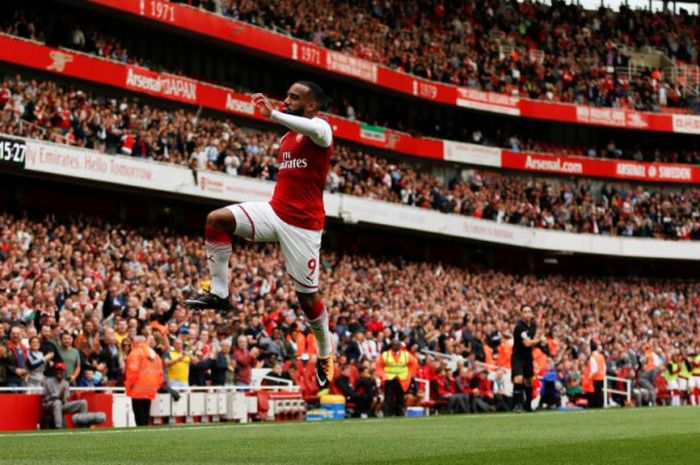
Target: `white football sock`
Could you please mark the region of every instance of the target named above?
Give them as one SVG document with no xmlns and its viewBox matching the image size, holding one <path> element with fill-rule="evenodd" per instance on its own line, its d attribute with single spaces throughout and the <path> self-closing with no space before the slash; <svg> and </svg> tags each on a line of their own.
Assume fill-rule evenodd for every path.
<svg viewBox="0 0 700 465">
<path fill-rule="evenodd" d="M 206 241 L 205 246 L 208 267 L 211 275 L 211 281 L 212 287 L 211 292 L 220 297 L 225 298 L 229 295 L 228 282 L 228 277 L 229 259 L 232 254 L 231 243 L 218 243 Z"/>
</svg>

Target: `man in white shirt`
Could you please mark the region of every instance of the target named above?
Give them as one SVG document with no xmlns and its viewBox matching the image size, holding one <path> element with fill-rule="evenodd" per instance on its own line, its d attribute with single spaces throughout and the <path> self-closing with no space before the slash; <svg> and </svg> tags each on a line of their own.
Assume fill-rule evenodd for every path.
<svg viewBox="0 0 700 465">
<path fill-rule="evenodd" d="M 375 340 L 366 338 L 364 333 L 361 332 L 357 334 L 357 340 L 362 356 L 367 357 L 370 361 L 374 361 L 379 355 L 377 344 Z"/>
<path fill-rule="evenodd" d="M 194 160 L 194 168 L 198 170 L 203 170 L 207 169 L 207 165 L 208 159 L 206 152 L 203 150 L 201 145 L 197 145 L 190 157 L 190 165 Z"/>
</svg>

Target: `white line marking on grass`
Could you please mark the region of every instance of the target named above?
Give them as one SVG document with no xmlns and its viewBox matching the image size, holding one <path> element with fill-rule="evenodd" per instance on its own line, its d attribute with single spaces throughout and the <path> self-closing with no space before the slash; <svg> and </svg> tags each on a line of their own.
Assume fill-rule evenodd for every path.
<svg viewBox="0 0 700 465">
<path fill-rule="evenodd" d="M 243 424 L 239 423 L 227 423 L 215 424 L 167 425 L 142 428 L 96 429 L 64 431 L 49 430 L 40 432 L 24 432 L 0 433 L 0 438 L 43 437 L 58 436 L 81 435 L 112 434 L 157 432 L 161 433 L 194 430 L 202 430 L 232 428 L 253 428 L 310 425 L 321 423 L 325 426 L 334 425 L 341 425 L 351 423 L 355 425 L 371 425 L 383 422 L 388 422 L 409 417 L 393 417 L 391 418 L 375 418 L 363 420 L 355 419 L 349 421 L 326 421 L 322 422 L 312 421 L 296 421 Z M 490 418 L 534 418 L 553 415 L 593 413 L 589 410 L 574 410 L 572 411 L 549 411 L 532 414 L 499 413 L 489 414 L 435 415 L 427 417 L 415 417 L 412 419 L 421 421 L 447 418 L 472 420 Z M 599 412 L 612 410 L 597 410 Z"/>
<path fill-rule="evenodd" d="M 132 433 L 157 432 L 174 432 L 192 430 L 225 429 L 226 428 L 253 428 L 309 425 L 322 423 L 317 421 L 288 421 L 286 422 L 246 423 L 236 423 L 204 424 L 203 423 L 186 425 L 179 424 L 167 425 L 154 425 L 151 427 L 140 428 L 132 427 L 125 427 L 112 429 L 106 428 L 98 428 L 83 430 L 78 429 L 62 431 L 54 430 L 47 430 L 39 432 L 24 432 L 20 431 L 7 433 L 0 433 L 0 439 L 12 437 L 15 438 L 21 437 L 60 436 L 92 434 L 109 434 Z M 388 418 L 374 418 L 369 420 L 355 423 L 358 424 L 375 424 L 381 422 L 393 420 Z M 324 427 L 330 424 L 347 423 L 342 421 L 323 421 Z"/>
<path fill-rule="evenodd" d="M 185 426 L 171 425 L 156 426 L 143 428 L 128 427 L 113 429 L 106 429 L 99 428 L 84 430 L 60 431 L 50 430 L 39 432 L 28 432 L 0 433 L 0 438 L 4 438 L 11 437 L 16 438 L 20 437 L 55 436 L 81 435 L 92 434 L 109 434 L 132 433 L 161 432 L 172 432 L 192 430 L 199 430 L 218 429 L 240 427 L 252 428 L 261 427 L 281 426 L 294 424 L 298 425 L 316 422 L 280 422 L 276 423 L 256 423 L 252 424 L 230 423 L 222 423 L 217 425 L 197 424 L 189 425 Z"/>
</svg>

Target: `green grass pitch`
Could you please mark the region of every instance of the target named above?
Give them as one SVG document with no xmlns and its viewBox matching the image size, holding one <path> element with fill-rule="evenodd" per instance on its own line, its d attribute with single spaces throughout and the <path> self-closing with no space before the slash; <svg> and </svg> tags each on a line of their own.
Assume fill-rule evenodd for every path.
<svg viewBox="0 0 700 465">
<path fill-rule="evenodd" d="M 335 422 L 259 423 L 248 425 L 177 426 L 157 428 L 0 434 L 0 464 L 23 465 L 143 464 L 147 465 L 264 464 L 297 465 L 332 464 L 418 464 L 422 465 L 471 464 L 631 464 L 669 465 L 674 464 L 700 464 L 700 408 L 672 408 L 538 413 L 527 415 L 503 414 L 417 418 L 353 420 Z"/>
</svg>

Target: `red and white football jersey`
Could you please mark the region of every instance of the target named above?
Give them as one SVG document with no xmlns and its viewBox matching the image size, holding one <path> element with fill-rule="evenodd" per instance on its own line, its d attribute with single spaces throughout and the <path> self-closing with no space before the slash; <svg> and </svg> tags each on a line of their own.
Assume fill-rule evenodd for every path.
<svg viewBox="0 0 700 465">
<path fill-rule="evenodd" d="M 325 213 L 323 201 L 323 194 L 329 170 L 331 156 L 333 149 L 333 144 L 326 148 L 319 146 L 308 137 L 290 130 L 282 137 L 278 154 L 279 173 L 273 196 L 270 203 L 276 214 L 285 222 L 291 225 L 310 230 L 322 230 L 325 222 Z"/>
</svg>

